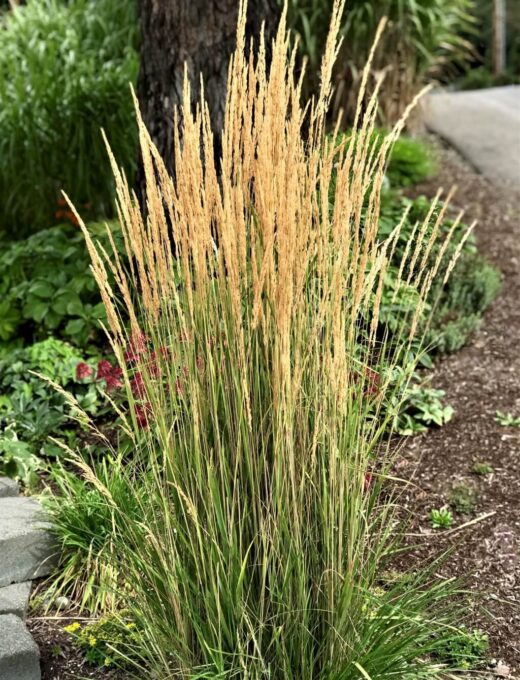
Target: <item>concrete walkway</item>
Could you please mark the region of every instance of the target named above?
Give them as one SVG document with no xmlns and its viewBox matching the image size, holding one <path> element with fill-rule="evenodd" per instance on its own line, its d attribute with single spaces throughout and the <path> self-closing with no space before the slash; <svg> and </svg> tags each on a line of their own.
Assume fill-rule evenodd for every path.
<svg viewBox="0 0 520 680">
<path fill-rule="evenodd" d="M 55 563 L 56 551 L 51 535 L 47 530 L 49 525 L 40 505 L 34 500 L 20 496 L 18 484 L 7 478 L 0 478 L 0 680 L 40 680 L 39 650 L 25 626 L 25 618 L 33 579 L 49 574 Z"/>
<path fill-rule="evenodd" d="M 424 114 L 426 126 L 453 146 L 480 172 L 488 179 L 497 184 L 513 186 L 520 190 L 520 86 L 502 87 L 460 92 L 440 92 L 429 95 L 424 106 Z"/>
</svg>

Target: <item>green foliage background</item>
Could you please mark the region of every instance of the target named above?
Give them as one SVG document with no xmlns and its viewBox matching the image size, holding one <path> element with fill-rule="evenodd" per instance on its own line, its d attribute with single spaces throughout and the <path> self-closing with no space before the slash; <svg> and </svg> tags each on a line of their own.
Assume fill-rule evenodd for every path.
<svg viewBox="0 0 520 680">
<path fill-rule="evenodd" d="M 113 181 L 100 129 L 105 129 L 116 156 L 127 172 L 133 172 L 136 156 L 136 128 L 129 87 L 136 79 L 138 23 L 134 3 L 108 0 L 72 0 L 68 3 L 58 0 L 28 0 L 27 4 L 0 16 L 0 197 L 0 236 L 18 237 L 49 226 L 54 223 L 61 190 L 65 190 L 77 206 L 82 205 L 91 216 L 112 214 Z"/>
</svg>

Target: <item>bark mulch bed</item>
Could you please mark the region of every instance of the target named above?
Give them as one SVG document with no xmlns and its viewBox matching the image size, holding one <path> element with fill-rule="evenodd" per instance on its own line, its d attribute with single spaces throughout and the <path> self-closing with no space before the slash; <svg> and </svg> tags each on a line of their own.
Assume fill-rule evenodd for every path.
<svg viewBox="0 0 520 680">
<path fill-rule="evenodd" d="M 460 577 L 463 583 L 476 596 L 470 598 L 469 625 L 485 630 L 489 634 L 491 655 L 502 662 L 504 677 L 520 677 L 520 427 L 503 427 L 494 419 L 497 410 L 520 416 L 520 196 L 493 186 L 471 168 L 452 150 L 439 147 L 440 173 L 433 180 L 413 188 L 413 195 L 433 196 L 440 185 L 446 190 L 456 183 L 459 188 L 452 202 L 454 207 L 466 209 L 466 221 L 478 220 L 476 231 L 480 251 L 498 266 L 503 274 L 502 292 L 489 309 L 480 328 L 466 347 L 438 363 L 432 377 L 432 386 L 446 390 L 446 402 L 454 406 L 455 414 L 451 422 L 445 426 L 406 441 L 401 452 L 400 476 L 413 479 L 405 494 L 406 508 L 413 520 L 408 540 L 415 548 L 403 558 L 403 567 L 410 568 L 410 560 L 427 562 L 440 552 L 453 550 L 442 567 L 442 575 Z M 454 513 L 454 528 L 488 513 L 494 514 L 451 533 L 431 530 L 427 517 L 429 510 L 449 504 L 453 487 L 462 484 L 472 489 L 476 496 L 475 509 L 468 515 Z M 474 464 L 484 462 L 493 466 L 494 473 L 480 476 L 472 471 Z"/>
</svg>

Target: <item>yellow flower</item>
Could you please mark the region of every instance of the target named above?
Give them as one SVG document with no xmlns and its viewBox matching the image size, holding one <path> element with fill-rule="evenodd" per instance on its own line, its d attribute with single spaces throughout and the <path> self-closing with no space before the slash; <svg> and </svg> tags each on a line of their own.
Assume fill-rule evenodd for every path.
<svg viewBox="0 0 520 680">
<path fill-rule="evenodd" d="M 130 622 L 132 623 L 127 623 L 126 626 L 127 629 L 131 629 L 135 628 L 136 623 Z"/>
<path fill-rule="evenodd" d="M 81 627 L 79 623 L 78 622 L 74 622 L 64 627 L 64 630 L 69 633 L 73 633 L 77 631 Z"/>
<path fill-rule="evenodd" d="M 96 646 L 97 640 L 95 637 L 91 636 L 89 638 L 89 645 L 92 647 Z"/>
</svg>

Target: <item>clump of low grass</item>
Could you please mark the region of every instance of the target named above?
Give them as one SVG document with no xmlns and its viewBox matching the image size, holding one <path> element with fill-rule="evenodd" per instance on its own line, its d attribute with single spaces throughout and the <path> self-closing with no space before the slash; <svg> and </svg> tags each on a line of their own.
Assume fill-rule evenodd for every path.
<svg viewBox="0 0 520 680">
<path fill-rule="evenodd" d="M 60 564 L 46 594 L 46 600 L 51 603 L 64 592 L 71 597 L 81 613 L 84 609 L 93 614 L 114 611 L 120 599 L 118 593 L 126 584 L 125 572 L 117 553 L 119 549 L 114 534 L 114 524 L 120 520 L 118 508 L 125 507 L 128 521 L 140 522 L 142 503 L 137 503 L 138 484 L 130 489 L 132 476 L 125 478 L 119 472 L 124 463 L 121 457 L 115 460 L 108 457 L 93 464 L 95 477 L 81 475 L 81 470 L 69 469 L 61 464 L 55 464 L 51 470 L 50 481 L 55 493 L 46 493 L 42 498 L 43 504 L 53 517 L 54 529 L 59 541 Z"/>
<path fill-rule="evenodd" d="M 283 15 L 268 71 L 263 40 L 254 58 L 244 49 L 245 7 L 241 4 L 236 49 L 230 64 L 220 167 L 215 164 L 208 110 L 204 101 L 192 112 L 189 83 L 185 81 L 183 106 L 176 119 L 175 176 L 171 179 L 140 118 L 139 129 L 146 180 L 147 215 L 143 217 L 136 199 L 113 159 L 126 260 L 97 246 L 84 227 L 93 268 L 106 307 L 111 345 L 121 367 L 129 407 L 120 420 L 133 441 L 132 459 L 115 472 L 128 491 L 115 499 L 107 484 L 83 463 L 85 478 L 105 495 L 113 513 L 112 555 L 131 590 L 119 595 L 141 635 L 136 653 L 152 678 L 234 677 L 289 679 L 430 678 L 442 674 L 442 666 L 428 660 L 451 635 L 448 594 L 454 587 L 429 575 L 376 590 L 378 575 L 395 542 L 394 494 L 379 495 L 391 461 L 386 433 L 393 417 L 382 408 L 387 395 L 403 388 L 416 364 L 404 361 L 445 248 L 432 263 L 429 259 L 444 213 L 432 220 L 434 206 L 411 240 L 398 277 L 417 291 L 417 303 L 391 341 L 377 335 L 379 309 L 387 270 L 400 228 L 383 241 L 378 238 L 379 206 L 387 155 L 402 126 L 402 121 L 376 149 L 372 141 L 378 101 L 372 97 L 352 144 L 326 139 L 325 124 L 331 98 L 330 81 L 343 2 L 336 2 L 322 69 L 321 88 L 315 100 L 303 107 Z M 334 173 L 333 208 L 328 203 Z M 109 271 L 116 287 L 107 284 Z"/>
</svg>

